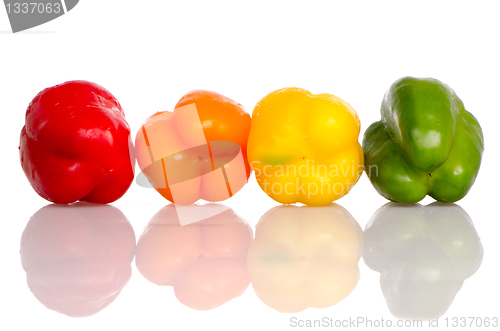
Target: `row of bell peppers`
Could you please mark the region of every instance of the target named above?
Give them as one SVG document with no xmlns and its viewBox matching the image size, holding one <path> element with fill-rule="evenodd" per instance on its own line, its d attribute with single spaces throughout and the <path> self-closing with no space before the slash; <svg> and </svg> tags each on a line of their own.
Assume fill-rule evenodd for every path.
<svg viewBox="0 0 500 331">
<path fill-rule="evenodd" d="M 99 85 L 85 81 L 71 81 L 42 90 L 32 101 L 27 109 L 25 125 L 21 131 L 20 148 L 21 165 L 31 185 L 40 196 L 55 203 L 71 203 L 79 200 L 97 203 L 110 203 L 122 197 L 133 182 L 136 159 L 147 180 L 163 197 L 176 204 L 190 204 L 202 199 L 209 201 L 222 201 L 237 193 L 246 183 L 253 169 L 258 184 L 267 195 L 283 204 L 303 203 L 307 205 L 326 205 L 347 194 L 365 171 L 376 190 L 388 200 L 405 203 L 416 203 L 428 195 L 441 202 L 455 202 L 464 197 L 472 186 L 478 173 L 484 148 L 484 140 L 480 125 L 451 88 L 437 79 L 404 77 L 394 82 L 384 96 L 381 107 L 381 120 L 372 124 L 365 132 L 361 146 L 359 142 L 360 120 L 355 110 L 345 100 L 330 94 L 313 94 L 301 88 L 286 88 L 272 92 L 257 103 L 251 117 L 242 105 L 217 93 L 203 90 L 192 91 L 181 98 L 172 112 L 158 112 L 147 119 L 132 142 L 131 132 L 121 105 L 111 93 Z"/>
</svg>

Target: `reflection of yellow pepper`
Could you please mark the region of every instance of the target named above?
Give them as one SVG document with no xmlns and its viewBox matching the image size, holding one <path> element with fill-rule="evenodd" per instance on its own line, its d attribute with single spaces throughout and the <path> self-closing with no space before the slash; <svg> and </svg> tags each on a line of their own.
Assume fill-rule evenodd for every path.
<svg viewBox="0 0 500 331">
<path fill-rule="evenodd" d="M 280 203 L 289 204 L 299 202 L 309 205 L 325 205 L 345 195 L 361 176 L 364 162 L 362 149 L 358 141 L 360 122 L 354 109 L 342 99 L 329 94 L 313 95 L 304 89 L 294 88 L 285 88 L 271 93 L 262 99 L 254 109 L 248 144 L 248 160 L 255 171 L 256 179 L 265 193 Z"/>
<path fill-rule="evenodd" d="M 307 309 L 308 307 L 325 308 L 336 304 L 348 296 L 358 283 L 359 273 L 358 262 L 363 251 L 363 233 L 359 225 L 347 211 L 339 205 L 332 204 L 327 206 L 313 207 L 280 206 L 270 210 L 261 218 L 256 227 L 255 239 L 248 252 L 248 268 L 253 287 L 258 297 L 267 305 L 280 312 L 294 313 Z"/>
</svg>

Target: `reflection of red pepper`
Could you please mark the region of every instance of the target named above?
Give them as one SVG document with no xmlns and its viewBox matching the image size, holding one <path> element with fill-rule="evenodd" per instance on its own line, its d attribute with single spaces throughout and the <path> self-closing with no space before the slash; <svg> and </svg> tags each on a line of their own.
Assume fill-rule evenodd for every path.
<svg viewBox="0 0 500 331">
<path fill-rule="evenodd" d="M 90 316 L 100 311 L 113 302 L 130 279 L 131 273 L 131 265 L 135 251 L 135 234 L 130 224 L 121 211 L 112 206 L 95 205 L 84 203 L 77 203 L 73 205 L 49 205 L 39 210 L 29 221 L 22 235 L 20 252 L 23 267 L 26 272 L 29 287 L 38 300 L 48 308 L 72 317 Z"/>
<path fill-rule="evenodd" d="M 26 123 L 21 132 L 20 153 L 22 167 L 31 185 L 39 195 L 50 201 L 58 203 L 70 203 L 79 200 L 97 203 L 107 203 L 115 201 L 125 193 L 133 180 L 135 160 L 132 153 L 133 147 L 130 135 L 130 129 L 120 105 L 113 95 L 99 85 L 84 81 L 71 81 L 43 90 L 31 102 L 26 113 Z"/>
</svg>

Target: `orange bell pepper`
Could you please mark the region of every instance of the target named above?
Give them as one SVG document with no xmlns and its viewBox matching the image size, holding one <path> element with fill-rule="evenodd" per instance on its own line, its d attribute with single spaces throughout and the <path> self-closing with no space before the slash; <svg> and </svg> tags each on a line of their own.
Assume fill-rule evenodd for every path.
<svg viewBox="0 0 500 331">
<path fill-rule="evenodd" d="M 243 187 L 246 183 L 251 171 L 247 160 L 246 151 L 247 141 L 250 128 L 250 116 L 242 105 L 215 92 L 196 90 L 187 94 L 179 100 L 173 112 L 159 112 L 148 118 L 137 134 L 135 146 L 138 163 L 142 171 L 156 190 L 169 201 L 181 204 L 190 204 L 202 199 L 213 202 L 228 199 Z"/>
</svg>

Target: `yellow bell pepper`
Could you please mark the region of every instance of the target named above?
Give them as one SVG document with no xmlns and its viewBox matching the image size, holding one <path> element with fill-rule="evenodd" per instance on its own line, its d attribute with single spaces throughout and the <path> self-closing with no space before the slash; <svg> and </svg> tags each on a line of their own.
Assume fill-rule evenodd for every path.
<svg viewBox="0 0 500 331">
<path fill-rule="evenodd" d="M 325 205 L 344 196 L 358 180 L 364 169 L 363 151 L 358 141 L 360 130 L 360 123 L 357 113 L 349 104 L 340 98 L 330 94 L 313 95 L 309 91 L 298 88 L 285 88 L 270 93 L 259 102 L 254 109 L 248 144 L 247 156 L 260 187 L 273 199 L 283 204 L 302 203 L 309 205 Z"/>
</svg>

